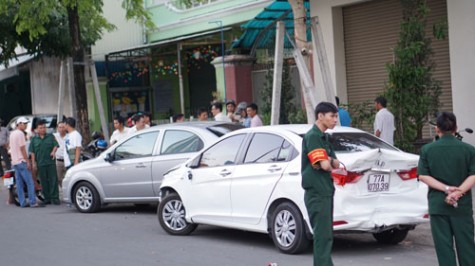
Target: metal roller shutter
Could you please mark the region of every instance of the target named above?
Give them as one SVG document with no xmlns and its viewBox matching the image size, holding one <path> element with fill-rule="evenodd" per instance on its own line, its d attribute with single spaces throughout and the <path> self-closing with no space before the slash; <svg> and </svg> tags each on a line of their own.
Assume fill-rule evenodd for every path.
<svg viewBox="0 0 475 266">
<path fill-rule="evenodd" d="M 347 86 L 348 100 L 351 105 L 374 99 L 383 92 L 388 76 L 385 65 L 393 60 L 393 54 L 392 49 L 396 46 L 400 30 L 400 21 L 402 17 L 402 8 L 399 0 L 375 0 L 342 8 L 344 24 L 344 33 L 347 79 Z M 448 38 L 444 40 L 437 40 L 433 38 L 432 43 L 434 54 L 435 70 L 434 77 L 442 83 L 441 110 L 452 111 L 451 81 L 450 76 L 449 49 Z M 433 37 L 432 25 L 436 22 L 447 17 L 446 0 L 427 0 L 431 11 L 428 18 L 427 31 L 428 36 Z M 425 137 L 429 135 L 429 131 L 425 129 Z"/>
</svg>

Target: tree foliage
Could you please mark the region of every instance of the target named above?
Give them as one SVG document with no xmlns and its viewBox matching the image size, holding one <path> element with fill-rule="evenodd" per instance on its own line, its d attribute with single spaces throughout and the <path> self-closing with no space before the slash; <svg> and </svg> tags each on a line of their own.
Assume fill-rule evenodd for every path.
<svg viewBox="0 0 475 266">
<path fill-rule="evenodd" d="M 413 143 L 422 138 L 422 130 L 428 119 L 429 114 L 435 112 L 439 105 L 439 97 L 441 93 L 440 84 L 433 77 L 434 65 L 431 59 L 433 53 L 431 47 L 431 39 L 426 34 L 427 15 L 429 11 L 425 0 L 401 0 L 403 7 L 403 20 L 401 23 L 401 30 L 398 43 L 394 50 L 395 61 L 387 65 L 387 70 L 389 74 L 389 79 L 386 85 L 386 89 L 384 94 L 388 100 L 391 109 L 395 117 L 396 128 L 395 137 L 396 146 L 409 151 L 413 150 Z"/>
<path fill-rule="evenodd" d="M 71 57 L 75 63 L 73 67 L 74 77 L 74 87 L 76 99 L 76 105 L 75 116 L 78 121 L 78 129 L 83 137 L 83 142 L 88 142 L 90 137 L 87 108 L 86 84 L 84 73 L 85 49 L 100 39 L 105 30 L 114 30 L 114 25 L 110 24 L 103 15 L 103 0 L 95 0 L 0 0 L 0 46 L 1 52 L 0 63 L 8 64 L 8 60 L 16 57 L 15 48 L 20 46 L 26 49 L 28 53 L 39 57 L 44 56 Z M 134 18 L 137 22 L 142 23 L 149 28 L 153 26 L 148 13 L 144 7 L 144 0 L 122 0 L 122 6 L 126 11 L 126 19 Z"/>
<path fill-rule="evenodd" d="M 280 111 L 279 124 L 283 124 L 306 123 L 306 117 L 304 112 L 295 106 L 295 87 L 291 83 L 291 68 L 289 63 L 285 62 L 283 66 L 282 77 L 282 86 L 280 103 Z M 263 89 L 261 91 L 261 95 L 263 102 L 262 106 L 260 108 L 260 112 L 262 115 L 264 124 L 270 124 L 270 120 L 272 109 L 272 101 L 273 79 L 273 71 L 269 70 L 266 75 L 266 79 L 263 85 Z"/>
</svg>

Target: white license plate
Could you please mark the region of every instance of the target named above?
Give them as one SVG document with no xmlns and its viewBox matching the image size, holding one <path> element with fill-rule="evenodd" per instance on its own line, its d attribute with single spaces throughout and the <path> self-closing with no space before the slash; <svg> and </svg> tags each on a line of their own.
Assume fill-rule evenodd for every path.
<svg viewBox="0 0 475 266">
<path fill-rule="evenodd" d="M 389 175 L 387 174 L 372 174 L 368 176 L 367 184 L 368 192 L 374 192 L 389 191 Z"/>
<path fill-rule="evenodd" d="M 5 178 L 4 180 L 3 178 L 4 186 L 5 186 L 7 187 L 13 185 L 13 178 Z"/>
</svg>

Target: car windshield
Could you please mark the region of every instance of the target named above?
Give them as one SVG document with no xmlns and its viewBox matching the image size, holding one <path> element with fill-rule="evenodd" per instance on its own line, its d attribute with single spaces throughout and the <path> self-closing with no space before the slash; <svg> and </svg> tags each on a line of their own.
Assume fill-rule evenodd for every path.
<svg viewBox="0 0 475 266">
<path fill-rule="evenodd" d="M 232 131 L 244 128 L 242 125 L 238 124 L 235 124 L 227 123 L 225 124 L 220 124 L 207 127 L 207 129 L 218 137 L 220 137 Z"/>
<path fill-rule="evenodd" d="M 344 133 L 332 133 L 330 137 L 330 141 L 332 142 L 335 152 L 344 153 L 361 152 L 380 148 L 390 150 L 397 150 L 396 148 L 386 143 L 373 135 L 363 132 L 346 132 Z"/>
</svg>

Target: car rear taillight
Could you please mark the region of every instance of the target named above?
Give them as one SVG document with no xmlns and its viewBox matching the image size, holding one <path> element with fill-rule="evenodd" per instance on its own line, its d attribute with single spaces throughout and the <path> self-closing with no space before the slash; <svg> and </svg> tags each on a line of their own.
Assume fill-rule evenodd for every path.
<svg viewBox="0 0 475 266">
<path fill-rule="evenodd" d="M 411 170 L 405 171 L 399 171 L 398 174 L 402 180 L 410 180 L 416 178 L 417 178 L 417 168 L 412 168 Z"/>
<path fill-rule="evenodd" d="M 339 220 L 341 221 L 335 221 L 333 222 L 333 226 L 336 226 L 348 224 L 348 222 L 343 220 Z"/>
<path fill-rule="evenodd" d="M 348 183 L 354 183 L 358 181 L 364 174 L 363 173 L 347 171 L 347 170 L 343 168 L 340 168 L 332 170 L 332 176 L 335 184 L 343 186 Z"/>
<path fill-rule="evenodd" d="M 430 215 L 428 214 L 426 214 L 422 217 L 425 219 L 429 219 L 430 217 Z"/>
</svg>

